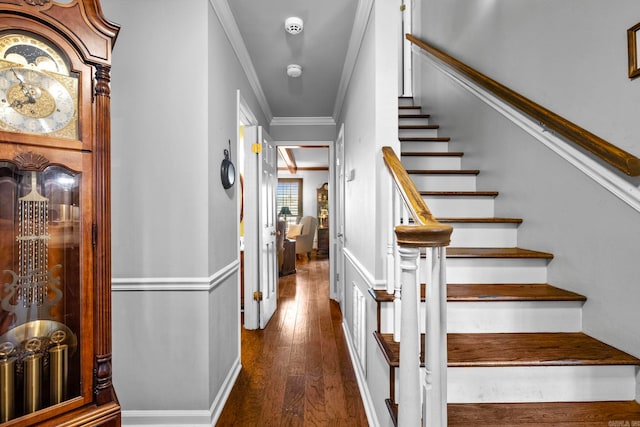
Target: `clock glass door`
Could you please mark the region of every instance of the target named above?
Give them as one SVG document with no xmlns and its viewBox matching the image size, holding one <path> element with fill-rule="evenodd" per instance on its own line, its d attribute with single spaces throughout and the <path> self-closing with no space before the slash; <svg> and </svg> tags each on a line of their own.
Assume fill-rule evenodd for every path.
<svg viewBox="0 0 640 427">
<path fill-rule="evenodd" d="M 68 400 L 81 394 L 80 353 L 78 349 L 80 342 L 81 244 L 81 175 L 61 166 L 50 165 L 40 170 L 25 170 L 8 161 L 0 161 L 0 405 L 0 422 L 6 422 Z"/>
</svg>

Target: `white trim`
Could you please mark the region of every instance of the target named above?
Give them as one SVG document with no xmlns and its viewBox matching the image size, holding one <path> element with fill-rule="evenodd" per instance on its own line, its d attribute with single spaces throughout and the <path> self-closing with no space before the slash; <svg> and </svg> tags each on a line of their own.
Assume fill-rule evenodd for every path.
<svg viewBox="0 0 640 427">
<path fill-rule="evenodd" d="M 343 319 L 342 327 L 350 357 L 363 403 L 369 426 L 376 427 L 381 426 L 376 414 L 374 402 L 366 382 L 366 377 L 362 371 L 360 364 L 356 362 L 358 360 L 358 356 L 355 350 L 348 326 Z"/>
<path fill-rule="evenodd" d="M 237 93 L 238 116 L 237 119 L 238 123 L 242 123 L 244 125 L 258 125 L 259 123 L 253 112 L 246 101 L 242 95 L 240 90 L 238 88 Z"/>
<path fill-rule="evenodd" d="M 239 270 L 239 261 L 236 259 L 228 265 L 224 267 L 209 277 L 176 277 L 142 278 L 112 278 L 112 292 L 139 291 L 212 291 L 234 273 Z"/>
<path fill-rule="evenodd" d="M 359 274 L 367 283 L 367 287 L 375 287 L 376 281 L 374 277 L 347 248 L 343 248 L 343 252 L 345 256 L 354 267 Z"/>
<path fill-rule="evenodd" d="M 275 142 L 276 146 L 282 146 L 294 148 L 297 146 L 318 146 L 319 148 L 323 148 L 330 147 L 334 144 L 334 140 L 323 140 L 325 141 L 319 140 L 315 141 L 299 140 L 283 140 Z"/>
<path fill-rule="evenodd" d="M 220 21 L 226 35 L 245 73 L 249 83 L 253 90 L 259 104 L 268 122 L 273 118 L 272 112 L 263 90 L 247 49 L 232 12 L 228 4 L 227 0 L 209 0 L 209 1 Z"/>
<path fill-rule="evenodd" d="M 333 112 L 333 116 L 336 120 L 340 115 L 346 94 L 361 46 L 367 26 L 370 14 L 373 7 L 373 0 L 359 0 L 357 8 L 352 31 L 339 85 Z"/>
<path fill-rule="evenodd" d="M 206 410 L 123 410 L 121 414 L 122 416 L 122 424 L 128 426 L 165 427 L 196 427 L 211 426 L 211 414 Z"/>
<path fill-rule="evenodd" d="M 305 125 L 312 126 L 316 125 L 321 126 L 335 126 L 336 123 L 333 117 L 273 117 L 270 122 L 270 126 L 300 126 Z"/>
<path fill-rule="evenodd" d="M 519 127 L 584 173 L 640 213 L 640 188 L 636 187 L 630 182 L 573 146 L 573 144 L 549 131 L 546 127 L 538 123 L 467 78 L 435 60 L 421 50 L 414 46 L 413 51 L 428 61 L 437 69 L 452 80 L 503 115 Z"/>
<path fill-rule="evenodd" d="M 232 368 L 229 372 L 218 394 L 214 400 L 210 408 L 211 418 L 212 421 L 210 425 L 215 425 L 223 411 L 225 405 L 241 371 L 242 367 L 240 359 L 236 359 Z"/>
</svg>

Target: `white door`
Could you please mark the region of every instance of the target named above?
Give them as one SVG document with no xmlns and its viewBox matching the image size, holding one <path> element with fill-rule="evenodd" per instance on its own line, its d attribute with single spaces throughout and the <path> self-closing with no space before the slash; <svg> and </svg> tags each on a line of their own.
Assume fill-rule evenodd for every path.
<svg viewBox="0 0 640 427">
<path fill-rule="evenodd" d="M 345 194 L 345 182 L 346 178 L 344 160 L 344 125 L 342 125 L 335 145 L 335 186 L 334 197 L 335 215 L 333 223 L 335 224 L 334 251 L 332 255 L 335 261 L 334 284 L 332 288 L 332 297 L 340 302 L 344 314 L 344 306 L 343 308 L 344 300 L 345 287 L 344 278 L 344 259 L 343 250 L 345 241 L 344 240 L 345 217 L 344 212 Z"/>
<path fill-rule="evenodd" d="M 244 129 L 245 152 L 245 291 L 245 329 L 265 328 L 277 306 L 277 289 L 278 273 L 277 268 L 275 195 L 277 184 L 277 164 L 275 144 L 259 126 L 249 126 Z"/>
</svg>

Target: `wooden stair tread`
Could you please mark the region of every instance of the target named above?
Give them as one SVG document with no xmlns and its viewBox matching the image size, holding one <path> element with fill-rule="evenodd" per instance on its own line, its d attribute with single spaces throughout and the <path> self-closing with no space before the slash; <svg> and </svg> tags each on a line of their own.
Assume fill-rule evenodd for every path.
<svg viewBox="0 0 640 427">
<path fill-rule="evenodd" d="M 399 108 L 400 109 L 421 109 L 421 106 L 417 105 L 405 106 L 400 105 Z"/>
<path fill-rule="evenodd" d="M 555 287 L 548 284 L 541 283 L 539 284 L 447 284 L 447 302 L 492 302 L 535 301 L 586 301 L 586 297 L 576 293 Z M 388 302 L 393 302 L 395 298 L 393 294 L 388 294 L 386 290 L 380 289 L 369 289 L 371 295 L 377 303 Z M 425 287 L 423 283 L 421 286 L 421 300 L 425 301 Z"/>
<path fill-rule="evenodd" d="M 459 302 L 478 301 L 490 302 L 509 301 L 586 301 L 586 297 L 582 295 L 546 284 L 447 284 L 447 300 Z"/>
<path fill-rule="evenodd" d="M 520 224 L 524 221 L 520 218 L 513 218 L 491 217 L 487 217 L 479 218 L 481 217 L 474 218 L 470 217 L 466 218 L 459 217 L 461 218 L 436 218 L 438 222 L 445 223 L 484 223 L 488 224 L 499 223 L 511 223 Z"/>
<path fill-rule="evenodd" d="M 401 157 L 461 157 L 465 154 L 462 152 L 401 152 Z"/>
<path fill-rule="evenodd" d="M 459 169 L 446 170 L 427 169 L 423 170 L 407 170 L 407 174 L 422 175 L 428 175 L 432 174 L 443 175 L 477 175 L 481 172 L 476 169 L 463 169 L 457 170 Z"/>
<path fill-rule="evenodd" d="M 500 193 L 496 191 L 419 191 L 420 195 L 425 196 L 440 196 L 463 197 L 497 197 Z"/>
<path fill-rule="evenodd" d="M 400 118 L 398 119 L 407 119 L 411 118 L 420 119 L 427 119 L 431 117 L 430 114 L 410 113 L 408 114 L 404 113 L 400 113 L 398 117 Z"/>
<path fill-rule="evenodd" d="M 433 124 L 428 124 L 426 125 L 399 125 L 399 130 L 428 130 L 439 129 L 439 125 Z"/>
<path fill-rule="evenodd" d="M 554 254 L 515 247 L 503 248 L 479 248 L 457 247 L 448 247 L 446 251 L 447 258 L 533 258 L 552 259 Z"/>
<path fill-rule="evenodd" d="M 627 365 L 636 366 L 640 365 L 640 360 L 630 355 L 580 332 L 546 332 L 542 333 L 505 333 L 447 334 L 448 367 L 562 366 Z M 373 332 L 390 368 L 399 366 L 400 343 L 393 342 L 393 335 Z M 424 348 L 424 334 L 421 334 L 421 354 Z"/>
<path fill-rule="evenodd" d="M 449 137 L 399 137 L 399 141 L 402 142 L 449 142 L 451 138 Z"/>
<path fill-rule="evenodd" d="M 582 333 L 562 332 L 564 333 L 499 333 L 477 334 L 448 334 L 448 350 L 449 366 L 469 367 L 474 366 L 556 366 L 579 365 L 640 365 L 640 360 L 615 348 Z"/>
<path fill-rule="evenodd" d="M 633 401 L 597 401 L 595 402 L 538 402 L 516 403 L 460 403 L 447 405 L 448 427 L 466 427 L 470 426 L 481 427 L 537 427 L 551 426 L 582 427 L 640 426 L 640 403 Z M 386 402 L 393 424 L 397 426 L 398 405 L 387 398 Z"/>
<path fill-rule="evenodd" d="M 448 426 L 514 426 L 543 426 L 547 425 L 577 427 L 583 427 L 640 426 L 640 403 L 633 401 L 606 401 L 602 402 L 545 402 L 448 404 Z"/>
</svg>

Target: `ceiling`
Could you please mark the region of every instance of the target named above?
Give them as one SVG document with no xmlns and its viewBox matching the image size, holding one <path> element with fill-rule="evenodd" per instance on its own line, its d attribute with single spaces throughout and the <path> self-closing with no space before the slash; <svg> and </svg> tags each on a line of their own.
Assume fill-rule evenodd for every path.
<svg viewBox="0 0 640 427">
<path fill-rule="evenodd" d="M 265 116 L 272 126 L 278 124 L 326 124 L 335 125 L 355 60 L 371 6 L 371 0 L 211 0 L 217 8 L 223 24 L 253 88 Z M 329 151 L 327 147 L 313 148 L 292 145 L 288 147 L 298 170 L 315 170 L 329 167 Z M 297 36 L 285 32 L 285 20 L 293 16 L 303 19 L 303 29 Z M 289 77 L 286 72 L 288 64 L 299 64 L 302 68 L 302 76 L 295 78 Z M 282 156 L 278 156 L 278 168 L 287 168 Z"/>
<path fill-rule="evenodd" d="M 281 118 L 333 118 L 343 77 L 346 60 L 358 7 L 358 0 L 227 0 L 257 79 L 257 84 L 264 94 L 263 102 L 267 104 L 266 116 L 269 120 Z M 303 31 L 296 35 L 288 34 L 284 29 L 285 19 L 291 16 L 296 16 L 303 19 Z M 288 64 L 299 64 L 302 68 L 302 75 L 297 78 L 287 77 L 286 70 Z"/>
</svg>

